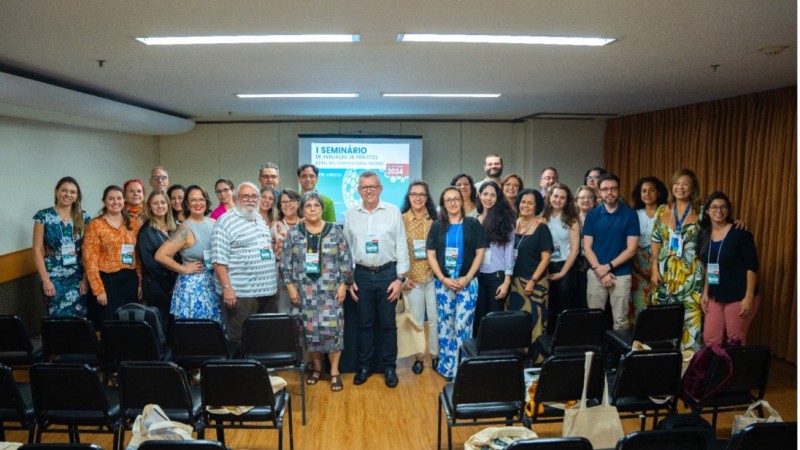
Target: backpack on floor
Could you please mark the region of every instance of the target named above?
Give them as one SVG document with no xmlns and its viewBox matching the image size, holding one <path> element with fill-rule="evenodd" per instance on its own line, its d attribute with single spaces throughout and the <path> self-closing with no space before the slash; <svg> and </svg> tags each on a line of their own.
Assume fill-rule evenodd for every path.
<svg viewBox="0 0 800 450">
<path fill-rule="evenodd" d="M 153 306 L 147 306 L 137 303 L 129 303 L 117 309 L 114 313 L 114 319 L 118 320 L 137 321 L 144 321 L 148 323 L 153 330 L 158 344 L 162 352 L 166 349 L 166 338 L 161 325 L 161 319 L 159 309 Z"/>
<path fill-rule="evenodd" d="M 718 344 L 704 347 L 697 351 L 692 358 L 682 379 L 679 397 L 685 401 L 699 403 L 721 391 L 728 383 L 733 375 L 733 364 L 731 358 L 722 346 Z M 719 361 L 718 366 L 724 370 L 724 376 L 719 380 L 715 386 L 708 386 L 713 381 L 709 379 L 715 360 Z"/>
<path fill-rule="evenodd" d="M 696 430 L 702 432 L 706 438 L 707 443 L 712 444 L 716 442 L 716 436 L 715 431 L 709 422 L 703 418 L 700 414 L 692 413 L 683 414 L 673 413 L 668 415 L 657 424 L 657 430 Z M 714 448 L 710 446 L 708 448 Z"/>
</svg>

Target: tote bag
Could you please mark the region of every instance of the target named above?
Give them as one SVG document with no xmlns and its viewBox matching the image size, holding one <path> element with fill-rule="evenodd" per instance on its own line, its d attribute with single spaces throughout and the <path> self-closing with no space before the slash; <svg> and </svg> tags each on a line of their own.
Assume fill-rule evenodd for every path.
<svg viewBox="0 0 800 450">
<path fill-rule="evenodd" d="M 766 401 L 760 400 L 751 404 L 744 414 L 734 416 L 732 431 L 732 435 L 748 426 L 755 423 L 762 423 L 783 422 L 783 420 L 778 412 Z M 760 418 L 753 412 L 758 406 L 762 406 L 764 410 L 768 411 L 769 416 L 765 418 Z"/>
<path fill-rule="evenodd" d="M 588 385 L 593 357 L 593 352 L 586 352 L 586 357 L 584 371 L 584 384 L 580 402 L 565 411 L 563 426 L 563 437 L 585 437 L 591 442 L 594 449 L 614 449 L 619 439 L 624 436 L 620 418 L 616 407 L 609 405 L 607 378 L 604 382 L 604 387 L 602 405 L 590 408 L 586 406 Z"/>
<path fill-rule="evenodd" d="M 397 342 L 398 351 L 397 356 L 398 359 L 424 353 L 425 349 L 425 338 L 424 331 L 421 325 L 416 322 L 406 304 L 405 298 L 401 296 L 397 301 L 396 312 Z"/>
</svg>

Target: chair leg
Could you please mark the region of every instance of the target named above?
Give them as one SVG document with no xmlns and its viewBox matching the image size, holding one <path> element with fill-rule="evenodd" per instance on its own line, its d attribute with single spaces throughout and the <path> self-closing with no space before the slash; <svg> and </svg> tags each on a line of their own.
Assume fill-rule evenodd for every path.
<svg viewBox="0 0 800 450">
<path fill-rule="evenodd" d="M 290 450 L 293 450 L 293 425 L 292 412 L 291 397 L 289 397 L 288 400 L 289 423 L 289 434 L 290 446 Z M 301 385 L 304 384 L 304 379 L 301 379 Z M 304 399 L 303 400 L 303 411 L 305 406 Z"/>
<path fill-rule="evenodd" d="M 4 425 L 2 421 L 0 421 L 0 442 L 4 442 L 6 441 L 5 436 L 5 432 Z"/>
<path fill-rule="evenodd" d="M 646 428 L 646 419 L 647 419 L 646 415 L 646 411 L 643 411 L 641 415 L 640 416 L 641 420 L 640 425 L 640 431 L 644 431 Z"/>
<path fill-rule="evenodd" d="M 437 429 L 437 450 L 441 450 L 441 443 L 442 411 L 443 407 L 442 402 L 440 397 L 438 402 L 439 404 L 438 412 Z"/>
<path fill-rule="evenodd" d="M 306 425 L 306 404 L 305 383 L 305 379 L 304 372 L 305 374 L 304 366 L 301 364 L 300 373 L 301 400 L 302 404 L 301 406 L 302 412 L 302 426 Z"/>
<path fill-rule="evenodd" d="M 39 424 L 37 423 L 34 443 L 41 443 L 41 439 L 43 431 L 42 428 L 41 424 Z"/>
<path fill-rule="evenodd" d="M 448 450 L 452 450 L 452 425 L 450 421 L 447 421 L 447 428 Z"/>
<path fill-rule="evenodd" d="M 712 428 L 716 433 L 717 422 L 718 410 L 719 409 L 715 407 L 713 408 L 712 417 Z"/>
<path fill-rule="evenodd" d="M 225 445 L 224 429 L 224 425 L 222 420 L 217 420 L 216 423 L 216 427 L 217 439 L 221 444 Z"/>
</svg>

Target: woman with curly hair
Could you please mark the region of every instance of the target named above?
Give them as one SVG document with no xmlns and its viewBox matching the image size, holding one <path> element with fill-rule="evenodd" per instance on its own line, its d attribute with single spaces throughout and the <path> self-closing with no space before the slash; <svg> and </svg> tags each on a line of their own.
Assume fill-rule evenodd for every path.
<svg viewBox="0 0 800 450">
<path fill-rule="evenodd" d="M 576 273 L 574 269 L 580 248 L 580 227 L 577 208 L 575 207 L 571 191 L 564 183 L 558 182 L 549 188 L 542 215 L 546 220 L 553 239 L 553 250 L 548 268 L 549 292 L 549 312 L 547 332 L 553 334 L 558 315 L 565 309 L 578 308 L 582 307 L 575 294 Z"/>
<path fill-rule="evenodd" d="M 632 327 L 639 313 L 650 304 L 650 281 L 651 271 L 650 266 L 651 236 L 656 218 L 656 212 L 659 206 L 667 203 L 668 193 L 666 186 L 656 177 L 648 176 L 638 180 L 631 194 L 633 202 L 633 208 L 636 212 L 639 220 L 640 233 L 637 254 L 632 261 L 633 265 L 631 303 L 629 311 L 629 322 Z"/>
<path fill-rule="evenodd" d="M 489 247 L 485 249 L 483 262 L 478 275 L 478 294 L 473 331 L 473 336 L 477 336 L 480 323 L 483 317 L 490 312 L 503 311 L 510 287 L 514 264 L 514 226 L 515 214 L 511 209 L 497 184 L 488 180 L 479 188 L 478 218 L 485 230 Z"/>
<path fill-rule="evenodd" d="M 699 183 L 694 172 L 685 168 L 674 173 L 671 180 L 671 190 L 667 204 L 659 207 L 656 212 L 651 237 L 651 300 L 653 304 L 682 303 L 685 311 L 683 335 L 681 341 L 681 350 L 686 349 L 698 350 L 702 345 L 702 320 L 701 299 L 703 287 L 703 268 L 697 255 L 697 245 L 700 232 L 701 204 Z"/>
</svg>

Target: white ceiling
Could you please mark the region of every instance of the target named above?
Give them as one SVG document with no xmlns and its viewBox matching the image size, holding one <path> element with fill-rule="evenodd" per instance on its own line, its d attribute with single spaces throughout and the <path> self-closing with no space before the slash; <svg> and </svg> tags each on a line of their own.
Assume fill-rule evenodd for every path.
<svg viewBox="0 0 800 450">
<path fill-rule="evenodd" d="M 592 113 L 625 115 L 783 87 L 797 84 L 797 3 L 793 0 L 491 0 L 317 0 L 313 1 L 177 0 L 3 0 L 0 4 L 0 71 L 39 77 L 125 102 L 200 121 L 341 119 L 510 120 L 541 113 Z M 359 33 L 361 42 L 342 44 L 282 44 L 150 47 L 133 40 L 138 36 L 303 33 Z M 398 43 L 396 34 L 416 32 L 553 35 L 615 37 L 620 41 L 604 47 Z M 362 96 L 352 99 L 237 99 L 233 93 L 259 93 L 358 92 Z M 497 99 L 413 99 L 381 98 L 381 92 L 427 92 L 502 93 Z M 760 47 L 790 44 L 790 48 L 776 57 L 764 55 Z"/>
</svg>

